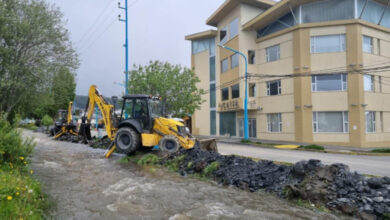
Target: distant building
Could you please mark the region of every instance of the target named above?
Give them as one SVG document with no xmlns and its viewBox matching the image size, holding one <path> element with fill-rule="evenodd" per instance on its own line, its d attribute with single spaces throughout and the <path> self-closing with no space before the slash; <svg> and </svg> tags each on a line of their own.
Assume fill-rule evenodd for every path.
<svg viewBox="0 0 390 220">
<path fill-rule="evenodd" d="M 223 44 L 245 53 L 248 57 L 249 69 L 249 133 L 250 138 L 278 141 L 312 143 L 345 146 L 370 147 L 390 147 L 390 8 L 387 0 L 283 0 L 277 3 L 270 0 L 226 0 L 208 19 L 206 23 L 217 29 L 185 36 L 192 44 L 192 66 L 202 81 L 197 86 L 209 92 L 203 97 L 206 101 L 193 116 L 192 130 L 195 135 L 203 135 L 243 137 L 244 77 L 244 60 L 238 55 L 216 45 Z"/>
</svg>

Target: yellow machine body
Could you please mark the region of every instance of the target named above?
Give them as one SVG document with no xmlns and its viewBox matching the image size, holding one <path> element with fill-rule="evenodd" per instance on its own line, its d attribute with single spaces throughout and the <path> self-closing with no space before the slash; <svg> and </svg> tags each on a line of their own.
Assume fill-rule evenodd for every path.
<svg viewBox="0 0 390 220">
<path fill-rule="evenodd" d="M 152 147 L 158 145 L 160 141 L 164 136 L 169 135 L 175 136 L 179 141 L 180 146 L 186 149 L 193 148 L 195 144 L 195 139 L 186 133 L 184 124 L 176 120 L 168 118 L 161 117 L 153 118 L 153 128 L 151 133 L 143 133 L 139 134 L 141 139 L 141 143 L 142 147 Z M 86 110 L 86 118 L 89 123 L 94 113 L 95 105 L 97 105 L 100 110 L 102 114 L 108 138 L 113 142 L 108 150 L 106 152 L 104 156 L 108 158 L 114 151 L 116 147 L 114 143 L 116 132 L 118 131 L 117 124 L 118 123 L 114 123 L 115 118 L 113 115 L 114 110 L 114 106 L 109 104 L 105 101 L 103 97 L 97 89 L 95 85 L 91 85 L 89 92 L 89 96 L 88 103 Z M 178 131 L 180 127 L 182 130 Z"/>
<path fill-rule="evenodd" d="M 55 133 L 54 139 L 57 139 L 62 136 L 66 134 L 75 135 L 73 136 L 78 136 L 78 132 L 76 132 L 73 128 L 73 126 L 71 126 L 73 122 L 71 121 L 73 120 L 72 115 L 72 110 L 73 102 L 69 102 L 68 107 L 67 114 L 67 118 L 66 123 L 62 125 L 61 129 L 56 135 Z"/>
<path fill-rule="evenodd" d="M 176 120 L 167 118 L 160 117 L 154 119 L 154 124 L 153 129 L 155 132 L 150 134 L 148 133 L 144 133 L 141 135 L 142 139 L 142 145 L 145 147 L 152 147 L 158 145 L 161 139 L 164 135 L 172 135 L 177 137 L 179 141 L 181 147 L 186 148 L 184 149 L 189 149 L 193 148 L 195 144 L 195 140 L 187 136 L 182 136 L 179 132 L 178 127 L 184 127 L 184 124 Z"/>
</svg>

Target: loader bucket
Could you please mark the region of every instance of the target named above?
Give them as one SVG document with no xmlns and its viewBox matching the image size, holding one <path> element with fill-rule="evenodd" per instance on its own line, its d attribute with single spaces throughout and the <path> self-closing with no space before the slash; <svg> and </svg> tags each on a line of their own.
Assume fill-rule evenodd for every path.
<svg viewBox="0 0 390 220">
<path fill-rule="evenodd" d="M 198 139 L 197 142 L 197 144 L 201 150 L 208 151 L 218 152 L 216 141 L 216 139 L 212 138 L 208 139 L 200 139 L 202 140 Z"/>
</svg>

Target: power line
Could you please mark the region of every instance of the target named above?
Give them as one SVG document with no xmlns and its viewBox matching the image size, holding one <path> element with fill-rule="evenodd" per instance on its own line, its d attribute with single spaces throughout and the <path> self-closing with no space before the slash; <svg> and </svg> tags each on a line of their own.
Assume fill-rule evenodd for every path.
<svg viewBox="0 0 390 220">
<path fill-rule="evenodd" d="M 93 46 L 95 42 L 101 38 L 113 25 L 116 21 L 116 19 L 115 19 L 102 31 L 104 32 L 100 32 L 102 33 L 96 37 L 98 38 L 96 38 L 83 50 L 80 52 L 82 53 L 86 51 L 92 46 Z"/>
<path fill-rule="evenodd" d="M 348 75 L 352 74 L 373 75 L 373 73 L 379 72 L 386 71 L 390 70 L 390 64 L 389 66 L 385 66 L 368 68 L 363 69 L 353 70 L 346 71 L 346 73 L 343 73 L 343 71 L 325 72 L 316 71 L 316 73 L 310 73 L 312 72 L 297 74 L 286 74 L 282 75 L 264 74 L 249 74 L 248 77 L 250 78 L 289 78 L 302 77 L 326 75 L 335 75 L 344 74 Z M 224 88 L 234 84 L 246 78 L 243 76 L 234 79 L 226 83 L 222 84 L 221 84 L 215 87 L 215 90 L 222 88 Z M 385 83 L 388 82 L 383 79 L 382 80 L 382 84 L 390 86 L 390 84 Z M 206 90 L 205 91 L 205 95 L 206 94 L 210 93 L 210 89 Z M 375 65 L 369 65 L 365 67 L 376 66 L 380 64 L 373 64 Z M 262 81 L 261 79 L 260 80 L 252 81 L 253 82 L 257 82 Z M 385 62 L 384 64 L 390 63 L 390 62 Z M 374 75 L 375 76 L 381 76 L 379 75 Z"/>
<path fill-rule="evenodd" d="M 85 37 L 91 33 L 92 29 L 94 29 L 98 23 L 105 13 L 107 9 L 108 9 L 110 4 L 112 0 L 108 0 L 107 4 L 105 5 L 103 9 L 96 18 L 92 25 L 89 28 L 83 35 L 79 40 L 78 43 L 81 44 Z"/>
</svg>

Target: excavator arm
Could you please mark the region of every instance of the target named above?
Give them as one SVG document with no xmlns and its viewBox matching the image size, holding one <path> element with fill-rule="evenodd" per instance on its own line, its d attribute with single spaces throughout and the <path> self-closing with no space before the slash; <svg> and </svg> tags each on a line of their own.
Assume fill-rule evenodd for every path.
<svg viewBox="0 0 390 220">
<path fill-rule="evenodd" d="M 67 124 L 73 123 L 72 122 L 72 110 L 73 102 L 69 102 L 68 106 L 67 117 Z"/>
<path fill-rule="evenodd" d="M 97 105 L 100 110 L 102 114 L 103 120 L 105 125 L 108 138 L 112 141 L 114 140 L 116 130 L 117 130 L 115 126 L 115 120 L 116 120 L 113 115 L 114 107 L 113 105 L 108 104 L 95 85 L 92 85 L 89 90 L 88 102 L 85 111 L 87 121 L 88 121 L 89 124 L 91 120 L 95 109 L 95 105 Z"/>
</svg>

